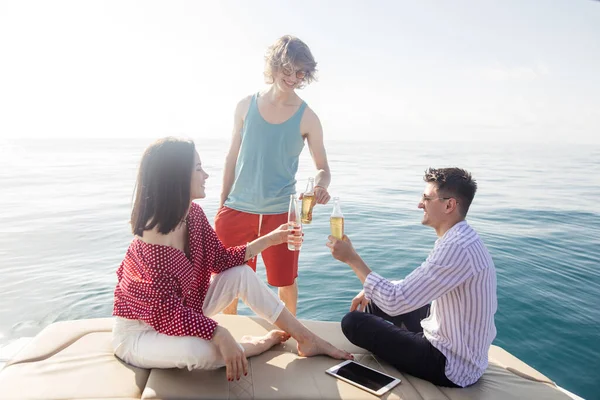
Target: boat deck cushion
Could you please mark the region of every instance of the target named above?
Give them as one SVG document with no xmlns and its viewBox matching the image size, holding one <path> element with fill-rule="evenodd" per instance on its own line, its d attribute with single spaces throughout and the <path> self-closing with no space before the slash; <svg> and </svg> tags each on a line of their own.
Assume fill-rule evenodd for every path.
<svg viewBox="0 0 600 400">
<path fill-rule="evenodd" d="M 224 368 L 212 371 L 193 371 L 173 369 L 141 369 L 127 365 L 113 355 L 111 345 L 112 318 L 59 322 L 49 325 L 11 360 L 0 373 L 0 399 L 7 399 L 225 399 L 376 399 L 377 397 L 325 374 L 324 370 L 340 362 L 324 356 L 305 358 L 297 356 L 294 339 L 250 359 L 250 373 L 238 382 L 227 382 Z M 389 399 L 422 400 L 438 399 L 459 400 L 533 399 L 570 400 L 548 378 L 499 347 L 492 346 L 489 354 L 490 364 L 485 374 L 476 384 L 464 389 L 441 388 L 425 381 L 400 372 L 364 350 L 349 343 L 343 335 L 339 323 L 312 321 L 302 321 L 311 329 L 335 345 L 353 353 L 358 361 L 402 379 L 402 383 L 383 398 Z M 254 317 L 219 315 L 215 319 L 239 339 L 244 335 L 261 335 L 273 327 L 264 320 Z"/>
</svg>

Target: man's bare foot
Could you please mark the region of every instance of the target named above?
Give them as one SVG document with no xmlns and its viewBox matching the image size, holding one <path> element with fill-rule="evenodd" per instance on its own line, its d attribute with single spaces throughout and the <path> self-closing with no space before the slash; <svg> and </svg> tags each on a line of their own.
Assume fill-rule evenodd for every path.
<svg viewBox="0 0 600 400">
<path fill-rule="evenodd" d="M 339 349 L 334 346 L 328 342 L 319 337 L 315 335 L 311 340 L 307 340 L 303 342 L 298 342 L 297 349 L 299 355 L 305 357 L 309 357 L 322 354 L 327 355 L 333 358 L 338 359 L 344 359 L 348 360 L 353 359 L 353 355 L 345 351 Z"/>
<path fill-rule="evenodd" d="M 263 336 L 252 336 L 246 335 L 240 340 L 240 344 L 244 347 L 246 357 L 249 357 L 263 353 L 275 345 L 285 342 L 290 338 L 290 335 L 281 330 L 272 330 Z"/>
</svg>

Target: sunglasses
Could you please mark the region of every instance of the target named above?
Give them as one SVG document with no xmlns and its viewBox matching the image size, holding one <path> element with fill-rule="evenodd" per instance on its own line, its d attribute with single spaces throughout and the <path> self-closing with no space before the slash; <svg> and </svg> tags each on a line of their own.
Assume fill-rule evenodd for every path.
<svg viewBox="0 0 600 400">
<path fill-rule="evenodd" d="M 302 80 L 306 78 L 307 72 L 302 70 L 296 70 L 295 73 L 296 78 L 300 79 Z M 294 70 L 290 68 L 285 68 L 285 66 L 282 70 L 283 74 L 287 76 L 291 76 L 294 72 Z"/>
<path fill-rule="evenodd" d="M 421 197 L 421 202 L 425 203 L 426 202 L 439 199 L 440 200 L 447 200 L 453 197 L 430 197 L 423 194 Z"/>
</svg>

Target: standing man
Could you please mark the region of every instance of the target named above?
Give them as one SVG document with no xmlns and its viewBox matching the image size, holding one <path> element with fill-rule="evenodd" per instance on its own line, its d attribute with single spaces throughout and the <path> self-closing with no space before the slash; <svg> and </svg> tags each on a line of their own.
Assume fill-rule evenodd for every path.
<svg viewBox="0 0 600 400">
<path fill-rule="evenodd" d="M 225 163 L 220 207 L 215 219 L 215 228 L 218 236 L 225 246 L 235 246 L 248 243 L 286 222 L 290 196 L 295 193 L 296 179 L 299 157 L 306 141 L 317 170 L 315 178 L 315 195 L 317 204 L 325 204 L 331 199 L 327 190 L 331 177 L 324 145 L 322 126 L 315 112 L 295 92 L 314 80 L 317 65 L 307 45 L 298 38 L 287 35 L 277 40 L 268 50 L 265 59 L 265 77 L 270 86 L 268 90 L 251 95 L 241 100 L 235 109 L 233 135 Z M 285 243 L 261 252 L 266 269 L 268 283 L 279 288 L 279 296 L 291 313 L 296 315 L 297 299 L 298 251 L 289 251 Z M 237 314 L 237 298 L 222 312 L 229 314 Z M 249 261 L 250 266 L 256 271 L 256 256 Z"/>
<path fill-rule="evenodd" d="M 468 171 L 457 168 L 445 168 L 427 170 L 423 179 L 427 183 L 418 207 L 424 211 L 422 223 L 435 229 L 438 239 L 426 260 L 401 281 L 390 281 L 371 271 L 355 250 L 347 236 L 340 241 L 330 235 L 327 245 L 331 250 L 333 257 L 349 265 L 363 284 L 364 289 L 353 299 L 349 313 L 342 319 L 342 331 L 351 342 L 370 351 L 400 370 L 440 386 L 463 387 L 473 384 L 482 376 L 488 364 L 488 352 L 496 333 L 494 318 L 497 307 L 495 268 L 491 257 L 480 237 L 464 219 L 478 187 Z"/>
</svg>

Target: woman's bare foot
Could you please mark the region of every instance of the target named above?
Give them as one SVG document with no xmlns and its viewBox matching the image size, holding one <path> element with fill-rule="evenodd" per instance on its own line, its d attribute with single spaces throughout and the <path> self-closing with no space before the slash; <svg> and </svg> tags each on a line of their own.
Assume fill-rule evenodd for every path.
<svg viewBox="0 0 600 400">
<path fill-rule="evenodd" d="M 327 355 L 333 358 L 338 359 L 347 359 L 345 360 L 353 359 L 353 355 L 345 351 L 339 349 L 334 346 L 328 342 L 319 337 L 314 334 L 313 338 L 302 342 L 298 342 L 297 349 L 300 356 L 308 357 L 322 354 Z"/>
<path fill-rule="evenodd" d="M 246 357 L 254 356 L 264 352 L 276 345 L 287 341 L 291 336 L 282 330 L 272 330 L 263 336 L 243 336 L 239 343 L 244 347 Z"/>
<path fill-rule="evenodd" d="M 290 332 L 297 342 L 297 349 L 300 356 L 308 357 L 323 354 L 338 359 L 354 359 L 351 353 L 338 349 L 312 332 L 299 321 L 284 307 L 279 316 L 275 322 L 275 325 L 287 332 Z"/>
</svg>

